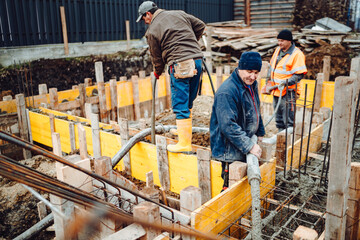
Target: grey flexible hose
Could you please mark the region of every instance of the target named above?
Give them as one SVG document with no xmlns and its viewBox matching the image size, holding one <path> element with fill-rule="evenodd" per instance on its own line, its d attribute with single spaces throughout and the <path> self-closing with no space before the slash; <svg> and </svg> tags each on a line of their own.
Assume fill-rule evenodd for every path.
<svg viewBox="0 0 360 240">
<path fill-rule="evenodd" d="M 130 150 L 135 144 L 143 139 L 147 136 L 151 134 L 152 128 L 148 128 L 141 131 L 132 137 L 113 157 L 111 161 L 112 161 L 112 167 L 115 167 L 118 163 Z M 176 125 L 159 125 L 155 127 L 155 133 L 160 134 L 171 131 L 169 130 L 172 129 L 176 129 Z M 197 127 L 193 127 L 191 132 L 207 132 L 210 130 L 207 128 Z"/>
</svg>

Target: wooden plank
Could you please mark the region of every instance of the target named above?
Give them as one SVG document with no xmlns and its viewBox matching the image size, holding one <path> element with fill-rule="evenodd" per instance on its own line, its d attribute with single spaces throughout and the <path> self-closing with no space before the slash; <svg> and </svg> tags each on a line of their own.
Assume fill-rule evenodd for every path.
<svg viewBox="0 0 360 240">
<path fill-rule="evenodd" d="M 323 84 L 325 77 L 325 73 L 319 73 L 317 74 L 316 85 L 316 90 L 315 97 L 314 110 L 315 112 L 319 112 L 321 103 L 322 95 L 321 97 L 322 93 Z"/>
<path fill-rule="evenodd" d="M 86 93 L 85 84 L 81 84 L 77 85 L 79 86 L 79 102 L 80 112 L 81 112 L 80 116 L 83 117 L 85 116 L 85 109 L 86 97 Z"/>
<path fill-rule="evenodd" d="M 223 76 L 222 77 L 223 73 L 223 67 L 221 66 L 217 66 L 216 69 L 216 89 L 219 89 L 220 85 L 222 84 Z"/>
<path fill-rule="evenodd" d="M 210 200 L 212 195 L 211 190 L 211 173 L 210 168 L 211 152 L 207 150 L 205 150 L 199 149 L 198 151 L 197 149 L 198 169 L 198 176 L 199 186 L 201 190 L 201 196 L 202 204 L 203 204 L 209 200 Z"/>
<path fill-rule="evenodd" d="M 21 138 L 27 141 L 29 141 L 29 130 L 27 122 L 27 116 L 26 112 L 25 99 L 23 94 L 18 94 L 15 96 L 17 109 L 19 128 Z M 23 153 L 24 159 L 32 158 L 31 157 L 31 152 L 27 150 L 23 149 Z"/>
<path fill-rule="evenodd" d="M 131 78 L 132 85 L 133 89 L 133 98 L 134 104 L 135 120 L 139 120 L 141 117 L 140 105 L 139 94 L 139 81 L 138 76 L 134 75 Z"/>
<path fill-rule="evenodd" d="M 130 50 L 131 46 L 130 45 L 130 39 L 131 41 L 130 36 L 130 22 L 131 21 L 127 20 L 125 22 L 126 27 L 126 31 L 127 45 L 127 50 Z"/>
<path fill-rule="evenodd" d="M 126 144 L 129 139 L 129 133 L 128 120 L 123 118 L 119 119 L 120 132 L 121 138 L 121 144 L 122 146 L 126 145 Z M 130 152 L 128 152 L 124 157 L 123 159 L 125 171 L 127 174 L 131 175 L 131 167 L 130 156 Z"/>
<path fill-rule="evenodd" d="M 49 89 L 50 103 L 50 108 L 56 110 L 58 109 L 58 106 L 59 102 L 58 97 L 57 88 L 51 88 Z"/>
<path fill-rule="evenodd" d="M 251 204 L 251 189 L 246 176 L 243 180 L 238 182 L 206 203 L 196 210 L 191 213 L 191 226 L 200 231 L 207 233 L 217 234 L 228 226 L 229 222 L 234 222 L 242 214 L 250 208 Z M 260 166 L 260 169 L 262 178 L 262 182 L 260 186 L 260 193 L 262 197 L 275 185 L 275 179 L 276 159 L 274 158 L 270 161 Z"/>
<path fill-rule="evenodd" d="M 75 123 L 73 122 L 69 122 L 69 132 L 70 140 L 69 138 L 70 142 L 70 148 L 71 152 L 74 152 L 76 149 L 76 145 L 75 130 Z"/>
<path fill-rule="evenodd" d="M 166 190 L 170 190 L 170 184 L 169 165 L 167 149 L 167 145 L 166 138 L 162 136 L 156 136 L 156 152 L 158 168 L 160 183 L 161 183 L 161 187 Z"/>
<path fill-rule="evenodd" d="M 99 118 L 98 114 L 91 114 L 91 119 L 92 137 L 93 155 L 95 159 L 97 159 L 101 157 L 101 150 L 100 137 Z"/>
<path fill-rule="evenodd" d="M 103 66 L 102 62 L 95 62 L 95 70 L 96 78 L 98 89 L 99 102 L 100 114 L 100 118 L 101 122 L 109 124 L 109 119 L 107 110 L 106 101 L 105 86 L 104 81 L 103 70 Z"/>
<path fill-rule="evenodd" d="M 69 51 L 68 40 L 67 31 L 66 18 L 64 6 L 60 6 L 60 12 L 61 18 L 62 30 L 64 45 L 64 53 L 65 55 L 69 55 Z"/>
<path fill-rule="evenodd" d="M 360 198 L 360 163 L 356 162 L 352 162 L 351 165 L 351 171 L 349 185 L 349 191 L 348 210 L 347 212 L 348 216 L 346 222 L 346 232 L 345 239 L 359 239 L 358 236 L 360 235 L 359 228 L 360 222 L 359 224 L 360 214 L 360 204 L 359 206 Z"/>
<path fill-rule="evenodd" d="M 146 174 L 146 187 L 150 188 L 154 188 L 154 183 L 153 172 L 151 171 L 147 173 Z"/>
<path fill-rule="evenodd" d="M 77 125 L 78 131 L 79 143 L 80 153 L 81 159 L 85 159 L 88 158 L 87 148 L 86 133 L 84 128 L 81 123 L 78 123 Z"/>
<path fill-rule="evenodd" d="M 351 153 L 355 111 L 353 111 L 353 89 L 356 78 L 346 77 L 337 77 L 335 81 L 335 88 L 333 120 L 333 128 L 331 133 L 332 145 L 330 152 L 330 160 L 328 192 L 327 204 L 326 211 L 329 213 L 325 223 L 325 239 L 345 239 L 347 206 L 348 193 L 351 165 Z"/>
<path fill-rule="evenodd" d="M 324 56 L 323 61 L 323 81 L 330 81 L 330 74 L 331 68 L 330 70 L 331 64 L 331 56 Z"/>
<path fill-rule="evenodd" d="M 110 82 L 110 86 L 111 104 L 111 120 L 113 121 L 117 121 L 117 107 L 118 109 L 117 100 L 117 84 L 116 79 L 111 79 Z"/>
</svg>

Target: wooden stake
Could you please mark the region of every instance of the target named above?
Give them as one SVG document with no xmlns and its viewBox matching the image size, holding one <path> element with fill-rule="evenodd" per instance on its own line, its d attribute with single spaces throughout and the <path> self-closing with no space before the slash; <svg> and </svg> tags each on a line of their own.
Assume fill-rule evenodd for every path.
<svg viewBox="0 0 360 240">
<path fill-rule="evenodd" d="M 251 18 L 250 11 L 251 13 L 250 4 L 250 0 L 245 0 L 245 24 L 249 26 L 251 25 Z"/>
<path fill-rule="evenodd" d="M 166 190 L 170 190 L 170 181 L 169 168 L 169 164 L 167 150 L 167 144 L 166 137 L 158 135 L 157 137 L 156 135 L 156 143 L 157 159 L 159 176 L 161 187 Z"/>
<path fill-rule="evenodd" d="M 69 130 L 70 146 L 71 152 L 74 152 L 76 150 L 76 146 L 75 131 L 75 123 L 73 122 L 69 122 Z"/>
<path fill-rule="evenodd" d="M 84 80 L 85 88 L 91 86 L 92 86 L 92 79 L 90 78 L 85 78 Z"/>
<path fill-rule="evenodd" d="M 154 184 L 153 173 L 151 170 L 150 172 L 146 173 L 146 187 L 153 188 L 154 188 Z"/>
<path fill-rule="evenodd" d="M 77 85 L 79 86 L 79 93 L 80 107 L 81 117 L 84 117 L 85 115 L 85 109 L 86 95 L 86 91 L 85 86 L 86 85 L 82 84 Z"/>
<path fill-rule="evenodd" d="M 51 109 L 56 110 L 58 109 L 58 97 L 57 88 L 51 88 L 49 89 L 50 105 Z"/>
<path fill-rule="evenodd" d="M 202 204 L 206 202 L 211 199 L 212 195 L 211 186 L 211 173 L 210 168 L 211 152 L 208 150 L 197 149 L 198 169 L 198 180 L 199 186 L 201 190 L 201 194 Z"/>
<path fill-rule="evenodd" d="M 100 116 L 101 122 L 109 124 L 109 118 L 107 110 L 106 101 L 105 87 L 103 73 L 103 66 L 102 62 L 95 62 L 95 67 L 96 79 L 98 87 L 99 100 Z"/>
<path fill-rule="evenodd" d="M 63 38 L 64 44 L 64 51 L 65 55 L 69 55 L 68 39 L 67 32 L 66 18 L 64 6 L 60 6 L 61 21 L 62 25 Z"/>
<path fill-rule="evenodd" d="M 29 142 L 33 143 L 32 133 L 30 121 L 29 110 L 30 109 L 26 109 L 26 119 L 28 131 L 29 137 Z"/>
<path fill-rule="evenodd" d="M 101 149 L 100 136 L 99 119 L 98 114 L 91 114 L 91 121 L 92 135 L 93 153 L 94 158 L 97 159 L 101 157 Z"/>
<path fill-rule="evenodd" d="M 129 139 L 129 133 L 128 124 L 128 120 L 123 118 L 120 118 L 119 121 L 120 130 L 121 142 L 121 146 L 124 146 L 127 142 Z M 130 152 L 128 152 L 124 157 L 123 159 L 124 163 L 125 171 L 128 175 L 131 175 L 131 167 L 130 156 Z"/>
<path fill-rule="evenodd" d="M 360 207 L 359 202 L 360 204 L 360 163 L 356 162 L 352 162 L 351 165 L 351 171 L 349 185 L 349 192 L 348 209 L 347 213 L 348 215 L 346 223 L 346 234 L 345 239 L 359 239 L 358 237 L 360 233 L 359 232 Z"/>
<path fill-rule="evenodd" d="M 323 61 L 323 81 L 329 81 L 330 79 L 330 74 L 331 60 L 331 56 L 324 56 Z"/>
<path fill-rule="evenodd" d="M 77 124 L 78 130 L 79 145 L 80 151 L 80 155 L 81 159 L 85 159 L 88 158 L 87 148 L 86 133 L 85 129 L 84 128 L 81 123 L 79 123 Z"/>
<path fill-rule="evenodd" d="M 125 21 L 126 25 L 126 30 L 127 46 L 127 50 L 129 50 L 131 48 L 130 43 L 130 24 L 129 20 L 127 20 Z"/>
<path fill-rule="evenodd" d="M 111 120 L 113 121 L 117 121 L 117 110 L 118 106 L 117 95 L 117 84 L 116 79 L 112 79 L 111 81 L 110 79 L 110 86 L 111 104 Z"/>
<path fill-rule="evenodd" d="M 322 89 L 324 78 L 324 74 L 322 73 L 318 73 L 317 76 L 316 85 L 317 83 L 315 97 L 314 110 L 315 112 L 319 112 L 320 108 L 321 99 L 322 95 Z"/>
<path fill-rule="evenodd" d="M 90 103 L 85 103 L 85 117 L 88 119 L 90 119 L 92 112 L 92 104 Z"/>
<path fill-rule="evenodd" d="M 139 81 L 138 76 L 134 75 L 131 78 L 133 90 L 133 96 L 134 106 L 135 116 L 135 120 L 139 120 L 141 117 L 140 107 L 139 94 Z"/>
<path fill-rule="evenodd" d="M 229 65 L 225 65 L 224 68 L 224 74 L 226 75 L 230 75 L 231 71 L 231 67 Z"/>
<path fill-rule="evenodd" d="M 334 107 L 333 118 L 333 127 L 331 134 L 332 145 L 330 153 L 330 161 L 327 206 L 326 211 L 328 212 L 325 225 L 325 239 L 345 239 L 346 222 L 348 191 L 350 175 L 351 151 L 352 146 L 351 144 L 353 136 L 354 119 L 355 111 L 353 111 L 353 84 L 356 78 L 346 77 L 337 77 L 335 81 Z"/>
<path fill-rule="evenodd" d="M 23 94 L 18 94 L 14 97 L 16 98 L 17 112 L 18 116 L 18 120 L 20 135 L 21 138 L 27 141 L 29 141 L 29 135 L 28 137 L 29 132 L 26 114 L 25 99 Z M 32 158 L 31 157 L 31 152 L 27 150 L 23 149 L 23 153 L 24 159 Z"/>
</svg>

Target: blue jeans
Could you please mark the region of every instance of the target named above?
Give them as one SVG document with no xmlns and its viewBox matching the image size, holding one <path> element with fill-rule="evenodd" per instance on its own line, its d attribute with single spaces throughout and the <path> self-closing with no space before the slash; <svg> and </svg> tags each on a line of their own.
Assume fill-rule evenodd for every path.
<svg viewBox="0 0 360 240">
<path fill-rule="evenodd" d="M 176 114 L 176 119 L 186 119 L 190 117 L 190 110 L 193 106 L 193 101 L 196 99 L 199 87 L 199 83 L 202 71 L 202 60 L 198 58 L 195 62 L 195 66 L 197 70 L 197 75 L 191 78 L 178 79 L 174 77 L 174 69 L 172 66 L 169 68 L 169 72 L 171 81 L 171 96 L 173 112 Z"/>
<path fill-rule="evenodd" d="M 293 91 L 288 91 L 282 98 L 277 112 L 276 113 L 275 117 L 276 123 L 276 127 L 280 130 L 282 130 L 286 128 L 286 115 L 288 118 L 287 127 L 293 127 L 294 123 L 294 111 L 296 106 L 295 103 L 295 92 Z M 274 96 L 273 106 L 275 110 L 277 104 L 279 100 L 279 97 Z M 288 111 L 286 114 L 286 99 L 287 97 L 288 105 Z"/>
</svg>

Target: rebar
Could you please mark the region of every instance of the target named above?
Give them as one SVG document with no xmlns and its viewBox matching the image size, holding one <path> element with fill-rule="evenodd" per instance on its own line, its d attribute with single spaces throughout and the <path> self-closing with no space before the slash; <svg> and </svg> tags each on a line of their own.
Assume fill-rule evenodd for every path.
<svg viewBox="0 0 360 240">
<path fill-rule="evenodd" d="M 295 92 L 294 96 L 295 95 L 293 100 L 294 102 L 292 103 L 294 107 L 294 116 L 293 127 L 292 140 L 291 157 L 290 168 L 290 172 L 292 171 L 293 163 L 294 147 L 295 138 L 296 130 L 296 113 L 297 109 L 296 102 L 297 86 L 297 84 L 295 84 Z"/>
<path fill-rule="evenodd" d="M 322 185 L 323 175 L 326 163 L 326 159 L 328 151 L 329 145 L 331 134 L 332 125 L 333 117 L 333 110 L 331 113 L 329 126 L 329 130 L 328 134 L 327 139 L 325 150 L 324 156 L 323 167 L 321 174 L 320 185 L 320 186 Z M 328 163 L 326 167 L 326 169 L 324 183 L 325 184 L 327 178 L 327 174 L 329 169 L 330 160 L 330 156 L 328 159 Z"/>
<path fill-rule="evenodd" d="M 308 155 L 310 142 L 312 126 L 313 113 L 315 104 L 316 90 L 317 85 L 316 83 L 316 79 L 315 82 L 314 93 L 313 98 L 311 112 L 310 119 L 310 123 L 308 136 L 307 143 L 307 147 L 305 161 L 304 173 L 306 174 L 307 167 L 308 161 Z"/>
<path fill-rule="evenodd" d="M 303 137 L 304 128 L 305 116 L 306 111 L 307 95 L 307 89 L 308 85 L 306 83 L 305 88 L 305 95 L 304 100 L 303 115 L 302 124 L 301 135 L 301 139 L 299 155 L 299 159 L 298 170 L 299 168 L 298 176 L 299 182 L 300 180 L 300 175 L 301 159 L 302 153 Z"/>
<path fill-rule="evenodd" d="M 286 79 L 286 93 L 285 104 L 285 123 L 285 153 L 284 170 L 284 177 L 286 176 L 287 158 L 287 147 L 288 145 L 287 140 L 288 132 L 287 134 L 288 123 L 288 119 L 289 115 L 288 110 L 288 97 L 289 93 L 288 84 L 288 79 Z M 280 96 L 282 93 L 283 92 L 280 92 Z"/>
</svg>

